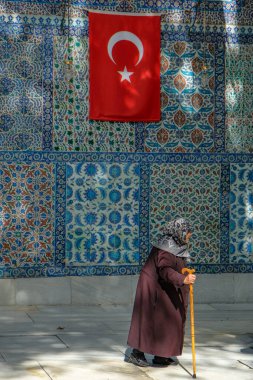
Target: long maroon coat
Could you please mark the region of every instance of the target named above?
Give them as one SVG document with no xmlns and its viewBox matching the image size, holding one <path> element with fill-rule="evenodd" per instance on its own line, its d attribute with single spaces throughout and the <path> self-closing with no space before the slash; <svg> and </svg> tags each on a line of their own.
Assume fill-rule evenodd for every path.
<svg viewBox="0 0 253 380">
<path fill-rule="evenodd" d="M 128 339 L 128 345 L 143 352 L 163 357 L 178 356 L 182 354 L 184 331 L 188 301 L 189 286 L 183 284 L 185 276 L 181 274 L 181 269 L 186 266 L 185 259 L 176 256 L 168 252 L 153 247 L 148 259 L 141 272 L 138 283 L 136 293 L 130 329 Z"/>
</svg>

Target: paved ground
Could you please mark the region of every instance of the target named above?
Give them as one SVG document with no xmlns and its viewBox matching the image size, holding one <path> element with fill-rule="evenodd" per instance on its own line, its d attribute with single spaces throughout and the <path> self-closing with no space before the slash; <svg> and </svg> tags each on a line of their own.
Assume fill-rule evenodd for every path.
<svg viewBox="0 0 253 380">
<path fill-rule="evenodd" d="M 180 359 L 180 365 L 163 368 L 150 367 L 143 369 L 124 362 L 124 355 L 129 353 L 125 346 L 131 315 L 132 307 L 114 306 L 74 306 L 46 306 L 32 307 L 0 307 L 0 380 L 7 380 L 50 380 L 145 380 L 190 379 L 192 372 L 189 322 L 187 327 L 184 352 Z M 253 304 L 238 304 L 232 305 L 210 304 L 208 305 L 195 305 L 197 368 L 197 378 L 205 380 L 253 380 Z M 152 360 L 151 355 L 148 360 Z"/>
</svg>

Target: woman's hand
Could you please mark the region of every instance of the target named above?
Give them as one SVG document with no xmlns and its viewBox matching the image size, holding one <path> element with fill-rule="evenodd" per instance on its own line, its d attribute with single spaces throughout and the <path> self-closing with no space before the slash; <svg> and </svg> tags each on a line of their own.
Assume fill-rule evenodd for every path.
<svg viewBox="0 0 253 380">
<path fill-rule="evenodd" d="M 190 285 L 188 284 L 194 284 L 196 279 L 196 275 L 192 274 L 188 274 L 185 278 L 184 280 L 184 284 Z"/>
</svg>

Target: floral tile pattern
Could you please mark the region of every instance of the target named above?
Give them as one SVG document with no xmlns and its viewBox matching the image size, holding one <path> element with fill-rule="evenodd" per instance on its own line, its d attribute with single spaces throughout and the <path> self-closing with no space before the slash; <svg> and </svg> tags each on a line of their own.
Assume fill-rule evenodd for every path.
<svg viewBox="0 0 253 380">
<path fill-rule="evenodd" d="M 5 267 L 31 267 L 39 265 L 52 265 L 54 261 L 54 165 L 50 164 L 38 163 L 31 164 L 19 163 L 1 163 L 0 174 L 0 233 L 1 237 L 0 242 L 0 266 Z"/>
<path fill-rule="evenodd" d="M 191 10 L 197 4 L 197 0 L 169 0 L 137 0 L 138 9 L 142 9 L 153 8 L 160 10 L 175 9 L 179 10 L 183 9 L 186 10 Z M 234 12 L 239 11 L 245 0 L 207 0 L 205 5 L 208 10 L 216 12 L 218 11 L 229 12 Z"/>
<path fill-rule="evenodd" d="M 200 43 L 191 43 L 183 41 L 168 42 L 163 50 L 162 59 L 162 88 L 161 92 L 162 106 L 162 118 L 161 122 L 156 124 L 152 123 L 147 125 L 147 130 L 148 136 L 146 140 L 145 147 L 145 151 L 182 152 L 203 151 L 212 152 L 214 148 L 214 95 L 215 83 L 214 70 L 215 48 L 213 44 L 204 45 Z"/>
<path fill-rule="evenodd" d="M 165 221 L 180 215 L 189 218 L 194 227 L 191 249 L 194 268 L 200 273 L 253 272 L 252 251 L 252 171 L 253 157 L 252 92 L 253 40 L 251 0 L 205 0 L 195 14 L 196 0 L 108 0 L 78 0 L 71 3 L 68 22 L 67 2 L 59 0 L 4 0 L 0 5 L 0 277 L 18 277 L 116 275 L 138 274 L 149 253 L 150 242 L 156 239 Z M 149 13 L 161 12 L 161 93 L 162 119 L 160 123 L 116 123 L 88 121 L 89 76 L 88 57 L 88 10 Z"/>
<path fill-rule="evenodd" d="M 37 150 L 42 149 L 43 107 L 42 80 L 43 72 L 43 39 L 40 37 L 26 36 L 20 37 L 14 35 L 0 37 L 0 54 L 1 58 L 0 69 L 0 150 L 24 150 L 28 149 Z"/>
<path fill-rule="evenodd" d="M 96 7 L 105 9 L 110 8 L 114 9 L 119 7 L 121 5 L 123 8 L 123 4 L 127 7 L 131 6 L 133 7 L 135 6 L 138 11 L 145 9 L 176 10 L 191 10 L 193 6 L 196 6 L 198 0 L 107 0 L 105 3 L 105 0 L 77 0 L 73 3 L 77 6 L 82 7 L 82 6 L 91 8 Z M 245 4 L 246 0 L 206 0 L 206 6 L 209 11 L 220 12 L 231 12 L 240 11 Z M 62 0 L 18 0 L 7 0 L 6 3 L 13 3 L 25 5 L 25 4 L 32 5 L 37 5 L 43 6 L 44 4 L 57 6 L 62 4 Z"/>
<path fill-rule="evenodd" d="M 253 79 L 252 71 L 253 63 L 253 45 L 233 46 L 227 45 L 226 54 L 226 150 L 230 152 L 253 152 L 253 115 L 252 117 L 253 101 L 252 93 Z"/>
<path fill-rule="evenodd" d="M 128 154 L 61 152 L 0 152 L 0 186 L 1 190 L 0 227 L 1 239 L 0 276 L 16 277 L 110 275 L 137 274 L 145 261 L 150 249 L 150 243 L 156 239 L 164 223 L 171 218 L 181 215 L 189 219 L 195 228 L 190 250 L 193 258 L 193 264 L 197 271 L 203 273 L 236 272 L 252 272 L 253 266 L 250 256 L 251 246 L 248 242 L 251 231 L 251 169 L 253 161 L 252 155 L 244 154 L 229 155 L 219 154 L 214 155 L 198 154 Z M 229 200 L 229 189 L 231 185 L 231 192 Z"/>
<path fill-rule="evenodd" d="M 140 260 L 139 251 L 139 198 L 140 184 L 139 173 L 140 169 L 138 164 L 75 163 L 67 165 L 66 233 L 66 261 L 67 265 L 98 265 L 102 266 L 107 265 L 138 265 Z"/>
<path fill-rule="evenodd" d="M 65 37 L 56 37 L 54 41 L 54 123 L 54 149 L 58 151 L 110 151 L 108 152 L 127 151 L 131 152 L 135 151 L 135 127 L 139 123 L 115 123 L 92 121 L 88 120 L 88 55 L 88 40 L 85 38 L 72 38 L 68 41 Z M 69 59 L 73 63 L 69 64 L 63 63 Z"/>
<path fill-rule="evenodd" d="M 151 168 L 150 199 L 150 226 L 151 242 L 156 241 L 164 225 L 169 221 L 180 216 L 189 220 L 193 227 L 193 232 L 191 250 L 192 263 L 219 263 L 220 257 L 220 240 L 219 236 L 220 224 L 220 197 L 219 193 L 220 183 L 220 165 L 214 164 L 201 164 L 197 165 L 187 164 L 164 164 L 158 165 L 154 164 Z"/>
<path fill-rule="evenodd" d="M 246 164 L 232 164 L 231 167 L 230 180 L 231 184 L 230 201 L 230 263 L 253 263 L 253 166 Z"/>
</svg>

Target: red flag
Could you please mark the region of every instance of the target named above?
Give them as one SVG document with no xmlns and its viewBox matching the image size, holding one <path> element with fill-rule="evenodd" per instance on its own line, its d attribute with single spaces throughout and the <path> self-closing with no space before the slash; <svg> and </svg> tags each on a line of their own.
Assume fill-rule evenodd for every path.
<svg viewBox="0 0 253 380">
<path fill-rule="evenodd" d="M 89 22 L 90 98 L 89 118 L 97 120 L 126 121 L 160 121 L 160 15 L 101 14 L 90 12 L 89 17 Z"/>
</svg>

